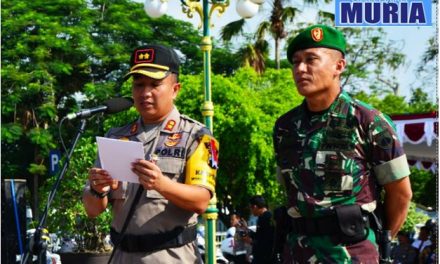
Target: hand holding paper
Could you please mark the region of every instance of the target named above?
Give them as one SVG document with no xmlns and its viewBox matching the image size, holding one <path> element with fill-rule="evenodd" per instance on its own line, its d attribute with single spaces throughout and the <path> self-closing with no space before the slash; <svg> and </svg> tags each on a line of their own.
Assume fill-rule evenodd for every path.
<svg viewBox="0 0 440 264">
<path fill-rule="evenodd" d="M 139 183 L 138 176 L 131 171 L 132 163 L 139 159 L 144 159 L 144 155 L 143 146 L 141 142 L 129 141 L 120 140 L 101 137 L 96 137 L 101 165 L 103 169 L 107 170 L 111 177 L 120 181 L 124 181 L 136 183 Z"/>
</svg>

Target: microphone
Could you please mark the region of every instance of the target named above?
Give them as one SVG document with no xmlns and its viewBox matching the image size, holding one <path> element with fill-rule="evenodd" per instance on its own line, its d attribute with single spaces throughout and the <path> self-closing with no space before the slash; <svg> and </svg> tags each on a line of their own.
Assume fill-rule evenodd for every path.
<svg viewBox="0 0 440 264">
<path fill-rule="evenodd" d="M 104 102 L 104 105 L 98 106 L 93 108 L 85 109 L 75 113 L 71 113 L 66 116 L 68 120 L 71 120 L 77 118 L 81 118 L 90 117 L 90 116 L 98 113 L 103 112 L 106 114 L 111 114 L 120 112 L 128 109 L 133 105 L 133 101 L 129 98 L 120 97 L 118 98 L 113 98 L 108 100 Z"/>
</svg>

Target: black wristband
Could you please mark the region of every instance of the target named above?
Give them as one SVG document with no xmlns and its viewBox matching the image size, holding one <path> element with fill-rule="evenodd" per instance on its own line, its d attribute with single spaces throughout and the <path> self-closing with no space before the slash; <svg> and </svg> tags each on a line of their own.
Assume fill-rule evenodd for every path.
<svg viewBox="0 0 440 264">
<path fill-rule="evenodd" d="M 107 191 L 102 193 L 98 192 L 91 187 L 90 186 L 89 192 L 94 196 L 98 198 L 102 199 L 108 195 L 109 191 Z"/>
</svg>

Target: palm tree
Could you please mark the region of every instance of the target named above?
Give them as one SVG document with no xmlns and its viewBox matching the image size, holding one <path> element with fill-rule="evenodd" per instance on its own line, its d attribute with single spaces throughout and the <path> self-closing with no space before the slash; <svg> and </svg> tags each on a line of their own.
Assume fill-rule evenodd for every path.
<svg viewBox="0 0 440 264">
<path fill-rule="evenodd" d="M 263 42 L 267 43 L 265 40 L 265 36 L 268 32 L 272 36 L 275 42 L 275 58 L 277 69 L 281 68 L 280 67 L 280 47 L 279 49 L 280 41 L 287 36 L 287 32 L 285 30 L 285 24 L 289 19 L 291 23 L 296 14 L 299 10 L 293 7 L 284 7 L 283 4 L 284 0 L 273 0 L 272 4 L 272 8 L 271 15 L 269 20 L 264 21 L 259 25 L 255 35 L 256 42 L 254 43 L 261 46 Z M 221 38 L 225 41 L 230 41 L 233 37 L 243 33 L 243 29 L 245 24 L 245 19 L 234 21 L 228 24 L 222 29 L 221 34 Z M 257 57 L 264 58 L 263 54 L 258 54 Z M 254 51 L 257 52 L 262 51 L 255 47 Z M 261 67 L 261 61 L 257 64 Z M 262 63 L 264 70 L 264 59 Z M 268 46 L 267 44 L 262 46 Z"/>
<path fill-rule="evenodd" d="M 261 74 L 264 72 L 265 68 L 265 57 L 267 57 L 268 51 L 268 45 L 267 41 L 261 40 L 263 41 L 257 41 L 253 44 L 250 43 L 243 46 L 243 47 L 239 49 L 238 53 L 240 57 L 243 62 L 244 66 L 249 66 L 253 68 L 257 73 Z"/>
</svg>

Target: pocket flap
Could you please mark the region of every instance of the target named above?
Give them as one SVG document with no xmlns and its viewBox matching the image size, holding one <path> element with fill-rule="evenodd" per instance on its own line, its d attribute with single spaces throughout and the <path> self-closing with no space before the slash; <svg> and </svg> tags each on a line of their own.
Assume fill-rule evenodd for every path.
<svg viewBox="0 0 440 264">
<path fill-rule="evenodd" d="M 171 174 L 180 174 L 183 170 L 185 160 L 181 159 L 173 158 L 160 157 L 156 164 L 158 165 L 162 172 L 162 173 Z"/>
<path fill-rule="evenodd" d="M 364 234 L 365 224 L 361 210 L 360 206 L 356 204 L 352 205 L 346 205 L 338 207 L 335 209 L 338 221 L 338 224 L 340 229 L 344 235 L 351 237 Z"/>
</svg>

